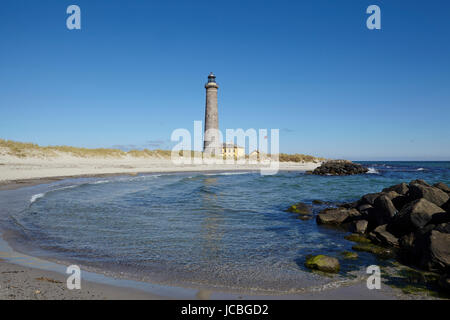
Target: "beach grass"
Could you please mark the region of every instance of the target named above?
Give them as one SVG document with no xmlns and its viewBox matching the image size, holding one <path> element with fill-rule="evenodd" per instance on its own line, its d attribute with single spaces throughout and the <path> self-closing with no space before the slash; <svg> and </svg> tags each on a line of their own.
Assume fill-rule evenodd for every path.
<svg viewBox="0 0 450 320">
<path fill-rule="evenodd" d="M 66 154 L 77 157 L 86 158 L 120 158 L 128 156 L 136 158 L 161 158 L 168 159 L 171 157 L 172 151 L 159 149 L 151 150 L 147 149 L 124 151 L 119 149 L 109 148 L 88 148 L 68 146 L 43 146 L 33 143 L 19 142 L 10 140 L 0 139 L 0 148 L 4 149 L 8 155 L 14 156 L 19 158 L 36 157 L 56 157 L 62 154 Z M 298 154 L 291 154 L 279 153 L 279 162 L 316 162 L 325 160 L 324 158 L 316 157 L 310 155 Z M 204 153 L 196 151 L 186 151 L 191 153 L 191 157 L 202 157 Z M 182 156 L 182 151 L 180 151 L 178 155 Z"/>
</svg>

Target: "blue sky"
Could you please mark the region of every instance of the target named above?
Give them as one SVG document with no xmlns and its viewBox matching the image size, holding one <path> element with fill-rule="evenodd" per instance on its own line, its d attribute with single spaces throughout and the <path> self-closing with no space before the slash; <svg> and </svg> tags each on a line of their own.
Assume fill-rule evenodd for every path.
<svg viewBox="0 0 450 320">
<path fill-rule="evenodd" d="M 171 132 L 177 128 L 193 129 L 193 121 L 204 119 L 205 83 L 209 72 L 215 72 L 219 86 L 219 116 L 221 128 L 280 128 L 280 151 L 290 153 L 303 153 L 336 158 L 384 160 L 450 160 L 450 1 L 365 1 L 361 0 L 325 1 L 162 1 L 64 0 L 44 1 L 3 0 L 0 7 L 0 138 L 39 143 L 43 145 L 69 145 L 91 147 L 130 146 L 168 149 Z M 372 3 L 381 7 L 382 30 L 366 29 L 366 8 Z M 73 3 L 81 7 L 82 30 L 66 29 L 66 8 Z"/>
</svg>

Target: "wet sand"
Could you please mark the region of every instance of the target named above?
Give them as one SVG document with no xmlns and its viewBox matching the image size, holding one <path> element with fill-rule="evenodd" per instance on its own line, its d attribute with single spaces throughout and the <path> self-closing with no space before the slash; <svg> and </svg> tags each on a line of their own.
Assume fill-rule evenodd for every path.
<svg viewBox="0 0 450 320">
<path fill-rule="evenodd" d="M 150 293 L 123 287 L 116 287 L 93 282 L 83 281 L 80 290 L 69 290 L 66 285 L 67 275 L 55 272 L 32 268 L 10 263 L 0 259 L 0 299 L 3 300 L 108 300 L 112 299 L 117 300 L 125 300 L 130 299 L 134 300 L 149 299 L 167 299 L 167 297 L 158 296 Z"/>
</svg>

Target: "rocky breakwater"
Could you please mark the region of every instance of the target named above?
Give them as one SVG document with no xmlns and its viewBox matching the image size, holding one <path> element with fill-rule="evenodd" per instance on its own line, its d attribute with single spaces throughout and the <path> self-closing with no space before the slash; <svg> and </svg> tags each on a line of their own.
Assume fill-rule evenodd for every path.
<svg viewBox="0 0 450 320">
<path fill-rule="evenodd" d="M 310 173 L 317 175 L 339 175 L 337 176 L 347 175 L 362 174 L 368 172 L 368 168 L 356 163 L 346 160 L 331 160 L 333 161 L 328 161 L 324 163 L 313 171 Z"/>
<path fill-rule="evenodd" d="M 408 183 L 401 183 L 384 189 L 380 192 L 365 195 L 356 202 L 344 204 L 337 208 L 329 208 L 322 211 L 317 215 L 316 220 L 318 224 L 335 226 L 346 229 L 359 235 L 368 242 L 362 241 L 353 247 L 353 250 L 371 252 L 382 257 L 394 257 L 405 264 L 414 266 L 426 271 L 430 271 L 440 275 L 439 285 L 448 292 L 450 281 L 450 189 L 444 182 L 431 185 L 422 180 L 415 180 Z"/>
</svg>

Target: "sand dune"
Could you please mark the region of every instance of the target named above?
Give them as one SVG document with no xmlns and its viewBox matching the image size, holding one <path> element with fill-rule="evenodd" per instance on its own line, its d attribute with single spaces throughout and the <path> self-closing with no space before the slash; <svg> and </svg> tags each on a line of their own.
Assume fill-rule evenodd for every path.
<svg viewBox="0 0 450 320">
<path fill-rule="evenodd" d="M 126 174 L 160 172 L 202 171 L 219 170 L 258 170 L 265 165 L 257 164 L 187 164 L 177 165 L 172 162 L 170 158 L 156 157 L 136 157 L 129 154 L 123 155 L 119 157 L 101 156 L 89 156 L 85 157 L 77 156 L 67 152 L 62 152 L 56 151 L 50 156 L 46 156 L 40 153 L 27 155 L 26 157 L 11 155 L 6 148 L 0 148 L 0 181 L 4 182 L 9 181 L 28 179 L 90 175 L 119 174 Z M 304 163 L 298 162 L 279 162 L 279 169 L 284 170 L 301 171 L 312 170 L 317 167 L 321 163 L 308 162 Z"/>
</svg>

